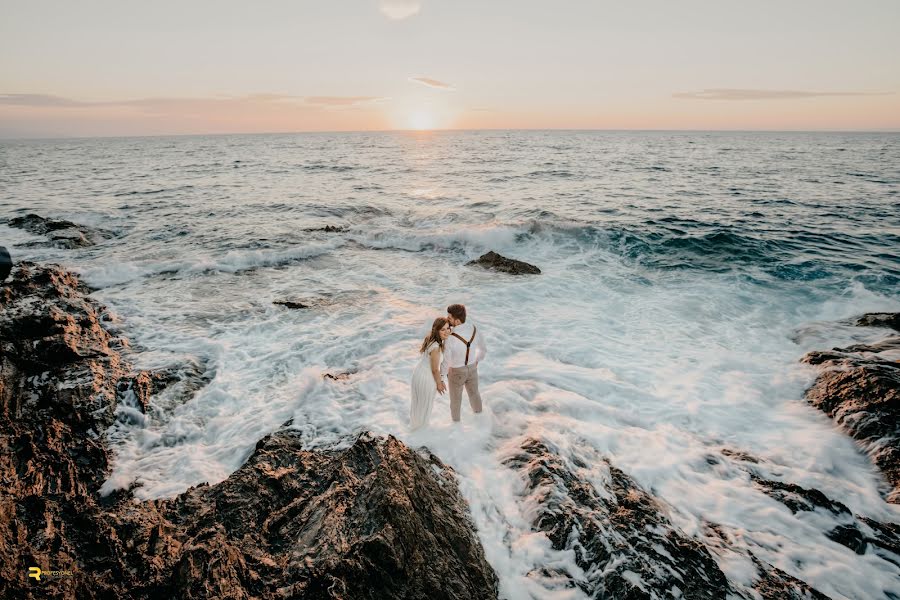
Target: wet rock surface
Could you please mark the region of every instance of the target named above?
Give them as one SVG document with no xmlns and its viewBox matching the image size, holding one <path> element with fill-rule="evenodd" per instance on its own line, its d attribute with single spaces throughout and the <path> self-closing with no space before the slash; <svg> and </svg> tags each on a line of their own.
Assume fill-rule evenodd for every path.
<svg viewBox="0 0 900 600">
<path fill-rule="evenodd" d="M 811 404 L 821 410 L 847 431 L 858 442 L 883 474 L 890 487 L 886 494 L 889 502 L 900 503 L 900 363 L 897 359 L 898 338 L 893 336 L 872 344 L 862 344 L 820 352 L 810 352 L 802 358 L 803 362 L 820 367 L 821 372 L 805 395 Z M 880 327 L 900 320 L 900 314 L 874 313 L 859 318 L 857 322 L 869 326 L 873 324 Z"/>
<path fill-rule="evenodd" d="M 803 581 L 760 559 L 751 552 L 736 547 L 734 540 L 738 533 L 720 524 L 706 523 L 703 529 L 705 545 L 715 554 L 725 560 L 730 560 L 737 556 L 747 559 L 754 568 L 756 577 L 749 589 L 734 583 L 728 594 L 720 597 L 730 599 L 735 597 L 748 599 L 781 600 L 829 600 L 828 596 L 810 586 Z"/>
<path fill-rule="evenodd" d="M 547 442 L 528 437 L 506 463 L 521 473 L 526 485 L 526 501 L 533 511 L 535 530 L 546 533 L 554 549 L 573 552 L 581 572 L 573 573 L 558 569 L 551 573 L 546 570 L 532 575 L 566 581 L 571 586 L 577 586 L 591 598 L 655 599 L 660 598 L 734 598 L 774 600 L 827 600 L 827 596 L 806 583 L 761 559 L 737 543 L 742 534 L 722 525 L 706 522 L 699 538 L 691 537 L 679 529 L 667 515 L 668 508 L 605 458 L 593 457 L 590 461 L 595 468 L 598 461 L 604 463 L 607 471 L 600 488 L 596 487 L 597 479 L 587 477 L 586 465 L 566 460 Z M 733 562 L 736 556 L 756 569 L 756 576 L 750 584 L 730 580 L 719 566 L 719 560 Z M 752 466 L 761 461 L 745 452 L 730 450 L 725 455 Z M 862 536 L 877 536 L 862 524 Z M 891 532 L 884 532 L 885 540 L 891 540 Z"/>
<path fill-rule="evenodd" d="M 772 479 L 765 474 L 764 467 L 768 462 L 744 452 L 737 453 L 723 449 L 722 454 L 731 459 L 738 467 L 747 472 L 755 485 L 765 494 L 784 505 L 793 513 L 819 511 L 830 513 L 839 524 L 831 529 L 822 532 L 825 537 L 852 550 L 858 554 L 864 554 L 870 549 L 881 558 L 900 567 L 900 525 L 893 523 L 885 523 L 853 513 L 844 503 L 833 500 L 820 490 Z"/>
<path fill-rule="evenodd" d="M 515 275 L 536 274 L 540 274 L 541 270 L 537 267 L 528 263 L 521 261 L 504 257 L 494 251 L 490 251 L 477 259 L 467 263 L 468 266 L 479 266 L 491 270 Z"/>
<path fill-rule="evenodd" d="M 591 598 L 641 599 L 662 598 L 723 599 L 727 597 L 779 599 L 786 598 L 825 599 L 824 595 L 797 579 L 742 550 L 757 568 L 758 576 L 753 588 L 737 585 L 727 579 L 710 550 L 719 553 L 736 552 L 722 527 L 710 524 L 708 535 L 701 541 L 687 535 L 676 527 L 666 515 L 666 507 L 644 490 L 626 474 L 604 459 L 607 475 L 600 490 L 581 471 L 587 465 L 567 461 L 547 442 L 530 438 L 521 443 L 520 450 L 506 461 L 507 465 L 521 472 L 526 484 L 527 503 L 534 509 L 534 529 L 546 533 L 554 549 L 573 552 L 580 574 L 563 571 L 535 573 L 542 577 L 553 577 L 577 586 Z"/>
<path fill-rule="evenodd" d="M 178 383 L 176 375 L 133 371 L 120 353 L 126 346 L 101 327 L 102 309 L 90 300 L 76 277 L 60 269 L 22 263 L 0 293 L 0 527 L 0 597 L 19 598 L 409 598 L 460 599 L 497 597 L 496 578 L 484 556 L 451 470 L 427 452 L 415 452 L 393 438 L 358 437 L 344 450 L 305 452 L 298 436 L 287 428 L 261 440 L 244 465 L 220 484 L 195 486 L 174 499 L 136 503 L 127 490 L 101 497 L 97 492 L 110 470 L 110 457 L 102 432 L 123 414 L 116 405 L 125 391 L 145 407 L 151 395 Z M 37 581 L 26 576 L 30 566 L 70 573 Z"/>
<path fill-rule="evenodd" d="M 24 216 L 12 218 L 7 222 L 8 226 L 25 230 L 36 235 L 42 235 L 48 238 L 48 242 L 39 242 L 33 245 L 45 245 L 68 249 L 87 247 L 92 246 L 106 239 L 113 237 L 111 233 L 100 229 L 78 224 L 65 220 L 45 218 L 33 213 Z"/>
<path fill-rule="evenodd" d="M 884 327 L 893 329 L 900 332 L 900 313 L 867 313 L 856 319 L 854 323 L 858 326 L 877 327 Z"/>
</svg>

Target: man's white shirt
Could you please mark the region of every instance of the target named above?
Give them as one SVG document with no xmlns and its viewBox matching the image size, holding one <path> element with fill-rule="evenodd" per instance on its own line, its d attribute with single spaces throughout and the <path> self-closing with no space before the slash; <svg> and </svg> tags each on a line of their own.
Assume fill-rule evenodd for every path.
<svg viewBox="0 0 900 600">
<path fill-rule="evenodd" d="M 451 334 L 444 343 L 444 354 L 441 372 L 446 375 L 449 369 L 463 367 L 466 363 L 466 344 Z M 477 364 L 486 356 L 486 347 L 482 330 L 479 328 L 469 351 L 469 365 Z M 452 329 L 452 332 L 457 334 L 467 341 L 471 339 L 475 326 L 473 322 L 467 321 Z"/>
</svg>

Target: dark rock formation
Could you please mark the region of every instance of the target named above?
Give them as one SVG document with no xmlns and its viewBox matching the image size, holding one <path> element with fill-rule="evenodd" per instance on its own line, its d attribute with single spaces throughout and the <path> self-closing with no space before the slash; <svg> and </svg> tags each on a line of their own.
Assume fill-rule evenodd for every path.
<svg viewBox="0 0 900 600">
<path fill-rule="evenodd" d="M 881 327 L 891 328 L 900 332 L 900 313 L 867 313 L 856 319 L 855 324 L 858 326 Z"/>
<path fill-rule="evenodd" d="M 470 524 L 466 504 L 458 493 L 452 473 L 432 455 L 415 453 L 392 437 L 380 440 L 363 434 L 348 450 L 333 452 L 303 452 L 300 438 L 285 430 L 262 440 L 247 463 L 220 485 L 195 487 L 165 506 L 175 526 L 186 528 L 186 539 L 216 540 L 210 547 L 182 555 L 173 570 L 191 572 L 194 587 L 212 583 L 201 575 L 222 562 L 215 549 L 230 548 L 243 559 L 240 570 L 225 573 L 218 581 L 219 589 L 189 596 L 184 588 L 172 588 L 172 597 L 205 597 L 245 589 L 251 596 L 266 597 L 375 599 L 384 598 L 496 598 L 496 580 Z M 258 579 L 248 581 L 245 573 L 258 574 Z"/>
<path fill-rule="evenodd" d="M 0 282 L 4 282 L 12 270 L 12 259 L 6 247 L 0 245 Z"/>
<path fill-rule="evenodd" d="M 347 231 L 347 227 L 343 226 L 328 225 L 323 227 L 313 228 L 306 229 L 306 231 L 313 232 L 336 233 L 341 233 Z"/>
<path fill-rule="evenodd" d="M 353 373 L 351 372 L 346 372 L 332 373 L 329 372 L 322 375 L 325 379 L 329 379 L 335 381 L 343 381 L 349 379 Z"/>
<path fill-rule="evenodd" d="M 22 217 L 14 217 L 7 222 L 9 226 L 25 230 L 36 235 L 46 235 L 49 239 L 46 245 L 69 249 L 92 246 L 107 238 L 112 237 L 108 232 L 64 220 L 48 219 L 35 214 L 29 214 Z"/>
<path fill-rule="evenodd" d="M 507 465 L 522 471 L 530 498 L 539 507 L 534 524 L 535 530 L 546 532 L 555 550 L 573 550 L 577 565 L 585 572 L 583 577 L 564 573 L 591 598 L 648 599 L 658 597 L 680 597 L 699 599 L 724 598 L 731 587 L 715 560 L 703 544 L 679 531 L 665 515 L 662 506 L 624 473 L 606 461 L 609 475 L 608 488 L 601 493 L 586 479 L 578 475 L 576 470 L 586 465 L 569 464 L 545 443 L 529 438 L 521 445 L 521 452 L 508 460 Z"/>
<path fill-rule="evenodd" d="M 548 444 L 537 439 L 526 439 L 521 445 L 521 451 L 508 459 L 506 464 L 520 471 L 525 479 L 529 505 L 538 507 L 533 525 L 536 530 L 546 533 L 554 549 L 571 551 L 584 574 L 544 569 L 533 575 L 577 585 L 591 598 L 639 600 L 658 598 L 722 599 L 729 598 L 762 598 L 766 600 L 828 600 L 827 596 L 800 580 L 764 561 L 739 545 L 726 526 L 706 522 L 700 539 L 694 539 L 678 529 L 666 515 L 666 507 L 605 458 L 590 457 L 591 467 L 603 462 L 608 472 L 602 491 L 578 472 L 587 466 L 579 459 L 567 460 Z M 756 568 L 757 577 L 750 587 L 729 580 L 719 567 L 715 555 L 727 560 L 736 554 L 750 560 Z M 734 450 L 728 452 L 751 465 L 760 461 L 746 453 Z"/>
<path fill-rule="evenodd" d="M 851 436 L 858 441 L 881 471 L 892 488 L 887 494 L 888 502 L 900 503 L 900 362 L 884 355 L 897 350 L 892 337 L 876 344 L 860 345 L 824 352 L 810 352 L 801 360 L 809 364 L 818 366 L 823 370 L 806 393 L 807 399 L 848 431 Z M 899 315 L 879 315 L 880 323 L 896 319 Z"/>
<path fill-rule="evenodd" d="M 473 266 L 480 266 L 492 270 L 516 275 L 531 274 L 540 274 L 541 270 L 537 267 L 528 263 L 517 260 L 504 257 L 493 251 L 490 251 L 475 260 L 471 261 L 466 265 Z"/>
<path fill-rule="evenodd" d="M 306 309 L 311 307 L 306 304 L 300 302 L 289 300 L 277 300 L 272 302 L 274 304 L 283 306 L 289 309 Z"/>
<path fill-rule="evenodd" d="M 135 503 L 127 491 L 101 497 L 96 493 L 111 468 L 102 432 L 117 418 L 117 400 L 125 390 L 144 407 L 150 395 L 175 384 L 169 374 L 133 373 L 119 352 L 124 346 L 100 326 L 100 311 L 74 276 L 61 270 L 22 263 L 9 284 L 0 288 L 0 529 L 0 598 L 174 598 L 443 599 L 496 598 L 496 577 L 486 561 L 451 471 L 427 452 L 416 453 L 393 438 L 358 437 L 347 449 L 318 452 L 304 451 L 297 435 L 284 429 L 262 440 L 245 464 L 221 484 L 196 486 L 174 499 Z M 30 566 L 72 573 L 61 577 L 46 575 L 39 581 L 26 577 Z"/>
</svg>

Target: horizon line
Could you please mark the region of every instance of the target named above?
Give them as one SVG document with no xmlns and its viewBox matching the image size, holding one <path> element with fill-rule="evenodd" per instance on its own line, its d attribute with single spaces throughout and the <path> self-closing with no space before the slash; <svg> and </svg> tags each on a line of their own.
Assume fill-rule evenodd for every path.
<svg viewBox="0 0 900 600">
<path fill-rule="evenodd" d="M 236 136 L 284 135 L 327 134 L 395 133 L 424 135 L 440 133 L 497 132 L 501 131 L 514 132 L 595 132 L 668 133 L 820 133 L 841 134 L 856 133 L 887 134 L 900 133 L 900 128 L 876 129 L 689 129 L 589 128 L 556 128 L 552 127 L 522 128 L 488 128 L 387 129 L 333 130 L 313 130 L 195 133 L 99 135 L 43 135 L 6 137 L 0 133 L 0 141 L 59 140 L 112 139 L 190 137 Z"/>
</svg>

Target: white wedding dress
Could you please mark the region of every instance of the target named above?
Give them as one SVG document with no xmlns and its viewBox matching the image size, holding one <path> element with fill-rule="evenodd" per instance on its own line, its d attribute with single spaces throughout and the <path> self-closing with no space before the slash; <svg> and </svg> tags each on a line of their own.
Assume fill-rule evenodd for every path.
<svg viewBox="0 0 900 600">
<path fill-rule="evenodd" d="M 433 342 L 423 354 L 413 373 L 411 384 L 410 426 L 413 431 L 428 424 L 432 410 L 434 399 L 437 393 L 436 385 L 431 371 L 430 356 L 431 352 L 436 350 L 439 354 L 439 365 L 443 358 L 437 342 Z"/>
</svg>

